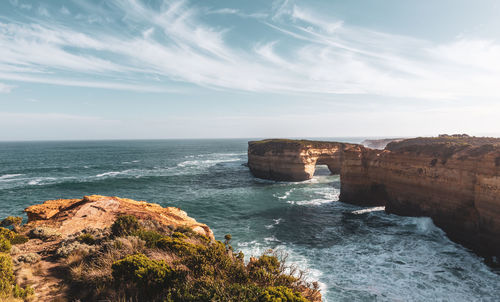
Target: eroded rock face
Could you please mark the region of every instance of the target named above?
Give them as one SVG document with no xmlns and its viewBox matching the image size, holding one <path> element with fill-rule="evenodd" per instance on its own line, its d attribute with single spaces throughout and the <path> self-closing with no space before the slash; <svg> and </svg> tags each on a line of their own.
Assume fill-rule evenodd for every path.
<svg viewBox="0 0 500 302">
<path fill-rule="evenodd" d="M 68 199 L 48 200 L 42 204 L 30 206 L 24 210 L 28 216 L 28 225 L 32 226 L 41 225 L 57 229 L 59 233 L 65 236 L 78 232 L 89 226 L 93 228 L 102 229 L 109 227 L 115 221 L 117 216 L 124 215 L 132 215 L 144 220 L 153 220 L 162 225 L 176 227 L 181 226 L 185 226 L 200 234 L 214 238 L 212 231 L 207 225 L 198 222 L 194 219 L 190 217 L 183 211 L 174 207 L 162 207 L 157 204 L 116 197 L 111 197 L 96 195 L 82 197 L 84 199 Z"/>
<path fill-rule="evenodd" d="M 248 155 L 248 165 L 251 171 L 256 177 L 273 180 L 294 181 L 300 181 L 307 180 L 313 177 L 316 165 L 327 165 L 330 171 L 335 174 L 339 174 L 342 162 L 341 159 L 344 150 L 358 145 L 333 142 L 328 142 L 301 140 L 274 140 L 257 141 L 249 142 Z"/>
<path fill-rule="evenodd" d="M 418 138 L 389 143 L 384 150 L 369 149 L 361 145 L 334 143 L 322 143 L 323 148 L 319 148 L 319 144 L 288 141 L 266 141 L 249 143 L 249 161 L 248 165 L 255 176 L 274 180 L 308 180 L 314 174 L 314 165 L 319 162 L 320 154 L 330 154 L 330 164 L 338 169 L 341 180 L 341 201 L 363 205 L 385 205 L 387 212 L 408 216 L 428 216 L 452 238 L 481 253 L 500 256 L 500 139 L 488 138 L 477 138 L 460 135 L 461 136 L 441 136 L 437 138 Z"/>
</svg>

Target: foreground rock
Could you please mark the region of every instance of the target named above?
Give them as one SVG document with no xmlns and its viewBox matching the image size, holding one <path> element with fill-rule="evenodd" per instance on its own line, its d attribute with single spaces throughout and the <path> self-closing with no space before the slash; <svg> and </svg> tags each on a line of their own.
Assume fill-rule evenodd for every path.
<svg viewBox="0 0 500 302">
<path fill-rule="evenodd" d="M 311 178 L 316 164 L 327 164 L 332 172 L 341 175 L 341 201 L 362 205 L 385 206 L 387 212 L 410 216 L 428 216 L 454 240 L 458 241 L 482 254 L 500 256 L 500 139 L 470 137 L 465 135 L 445 136 L 441 137 L 409 139 L 389 143 L 383 151 L 367 148 L 361 145 L 329 142 L 278 140 L 268 140 L 256 142 L 249 142 L 248 166 L 253 174 L 258 177 L 277 180 L 305 180 Z"/>
<path fill-rule="evenodd" d="M 190 228 L 195 232 L 213 239 L 214 237 L 211 230 L 207 225 L 199 223 L 194 219 L 190 217 L 183 211 L 174 207 L 168 207 L 164 208 L 157 204 L 123 198 L 93 195 L 83 197 L 83 199 L 67 199 L 49 200 L 39 205 L 30 206 L 24 210 L 28 216 L 28 224 L 33 226 L 42 225 L 57 229 L 59 233 L 65 236 L 78 232 L 89 226 L 93 228 L 100 229 L 109 228 L 118 215 L 133 215 L 140 219 L 151 220 L 165 226 L 175 227 L 182 226 Z"/>
</svg>

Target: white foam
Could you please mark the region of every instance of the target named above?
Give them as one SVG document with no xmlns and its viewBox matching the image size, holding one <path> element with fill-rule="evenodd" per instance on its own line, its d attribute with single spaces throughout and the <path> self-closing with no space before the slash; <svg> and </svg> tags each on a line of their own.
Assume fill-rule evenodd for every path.
<svg viewBox="0 0 500 302">
<path fill-rule="evenodd" d="M 274 227 L 276 225 L 280 224 L 283 219 L 281 218 L 277 218 L 279 219 L 273 219 L 274 223 L 270 225 L 266 225 L 265 227 L 266 229 L 270 229 Z"/>
<path fill-rule="evenodd" d="M 304 206 L 309 205 L 313 205 L 315 206 L 324 204 L 336 201 L 337 200 L 331 199 L 325 199 L 320 198 L 316 199 L 307 200 L 295 201 L 287 201 L 287 203 L 294 205 L 299 205 Z"/>
<path fill-rule="evenodd" d="M 94 177 L 96 177 L 101 178 L 99 177 L 114 176 L 122 174 L 125 174 L 129 172 L 134 171 L 133 169 L 127 169 L 129 170 L 119 171 L 112 171 L 99 174 Z"/>
<path fill-rule="evenodd" d="M 281 196 L 277 195 L 278 194 L 273 194 L 273 196 L 278 198 L 279 199 L 287 199 L 290 195 L 295 189 L 296 188 L 293 188 L 289 190 L 290 191 L 285 192 L 285 194 Z"/>
<path fill-rule="evenodd" d="M 375 207 L 359 210 L 353 211 L 350 213 L 358 215 L 371 212 L 380 211 L 385 211 L 385 206 L 381 206 L 377 207 Z"/>
<path fill-rule="evenodd" d="M 96 175 L 96 177 L 112 176 L 117 175 L 123 172 L 114 171 L 110 171 L 112 172 L 107 172 Z"/>
<path fill-rule="evenodd" d="M 25 174 L 6 174 L 1 176 L 0 175 L 0 180 L 2 180 L 14 178 Z"/>
</svg>

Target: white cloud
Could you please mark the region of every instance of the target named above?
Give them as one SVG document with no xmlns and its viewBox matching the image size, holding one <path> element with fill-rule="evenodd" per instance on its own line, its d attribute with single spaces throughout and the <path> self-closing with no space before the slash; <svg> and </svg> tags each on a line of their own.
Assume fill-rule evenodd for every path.
<svg viewBox="0 0 500 302">
<path fill-rule="evenodd" d="M 159 78 L 170 83 L 185 82 L 215 89 L 229 89 L 260 92 L 338 94 L 360 94 L 402 97 L 451 99 L 465 97 L 500 97 L 500 45 L 493 41 L 463 39 L 440 44 L 414 38 L 375 31 L 366 28 L 351 26 L 342 21 L 323 16 L 311 9 L 298 6 L 288 1 L 276 3 L 273 16 L 266 23 L 269 30 L 294 41 L 283 48 L 279 37 L 269 41 L 253 41 L 254 47 L 246 49 L 236 46 L 228 37 L 229 28 L 219 27 L 202 22 L 201 14 L 208 11 L 190 5 L 185 1 L 164 2 L 160 8 L 151 8 L 137 0 L 107 1 L 113 11 L 121 13 L 128 26 L 147 29 L 134 36 L 112 27 L 98 31 L 84 27 L 72 29 L 46 19 L 38 24 L 0 23 L 0 78 L 21 81 L 92 87 L 154 91 L 159 87 L 121 84 L 119 80 L 133 80 L 148 78 Z M 107 11 L 88 3 L 82 3 L 90 15 L 81 17 L 104 21 Z M 232 14 L 244 17 L 240 10 L 226 8 L 211 11 L 212 14 Z M 76 74 L 63 79 L 58 73 Z"/>
</svg>

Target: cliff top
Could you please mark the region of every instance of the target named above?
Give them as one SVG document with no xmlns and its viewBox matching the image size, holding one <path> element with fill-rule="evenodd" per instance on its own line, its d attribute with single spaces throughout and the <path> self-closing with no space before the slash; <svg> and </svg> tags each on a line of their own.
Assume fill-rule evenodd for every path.
<svg viewBox="0 0 500 302">
<path fill-rule="evenodd" d="M 500 138 L 486 137 L 479 137 L 469 136 L 465 134 L 456 134 L 454 135 L 440 135 L 437 137 L 421 137 L 392 142 L 387 145 L 385 149 L 395 152 L 414 152 L 439 156 L 448 157 L 458 153 L 461 156 L 481 156 L 491 152 L 500 153 Z"/>
<path fill-rule="evenodd" d="M 269 151 L 279 152 L 286 149 L 316 148 L 329 148 L 348 145 L 356 145 L 358 144 L 353 144 L 337 142 L 322 141 L 312 140 L 305 140 L 283 139 L 264 139 L 266 140 L 254 141 L 248 141 L 249 151 L 254 154 L 262 155 Z"/>
</svg>

